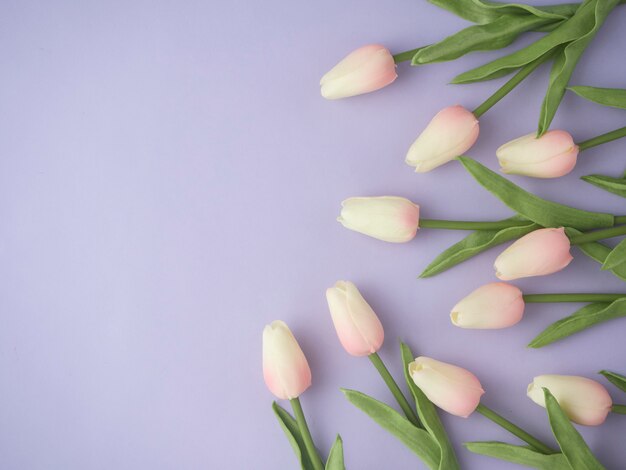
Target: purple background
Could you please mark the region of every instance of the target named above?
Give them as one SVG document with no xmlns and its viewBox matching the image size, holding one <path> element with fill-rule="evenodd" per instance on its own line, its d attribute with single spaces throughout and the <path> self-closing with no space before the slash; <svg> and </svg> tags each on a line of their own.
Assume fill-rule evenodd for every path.
<svg viewBox="0 0 626 470">
<path fill-rule="evenodd" d="M 464 21 L 423 1 L 269 2 L 134 1 L 96 2 L 3 1 L 0 7 L 0 218 L 0 314 L 0 464 L 7 469 L 117 469 L 296 468 L 295 458 L 269 407 L 273 398 L 264 386 L 261 369 L 262 326 L 277 318 L 287 321 L 300 341 L 313 370 L 314 386 L 301 397 L 315 440 L 325 454 L 338 431 L 343 436 L 349 469 L 423 468 L 415 456 L 345 400 L 338 387 L 356 388 L 390 402 L 390 395 L 367 359 L 349 357 L 339 346 L 328 314 L 323 290 L 339 279 L 354 280 L 382 319 L 387 339 L 380 354 L 398 377 L 400 372 L 396 339 L 409 341 L 415 352 L 467 367 L 479 376 L 487 392 L 483 402 L 543 438 L 551 439 L 544 411 L 524 396 L 533 375 L 548 373 L 582 374 L 603 381 L 595 372 L 603 368 L 626 372 L 623 321 L 614 321 L 542 350 L 527 350 L 524 345 L 545 326 L 579 307 L 574 304 L 529 306 L 524 322 L 509 330 L 480 332 L 454 328 L 447 317 L 452 304 L 475 288 L 494 279 L 492 266 L 497 248 L 430 280 L 415 278 L 438 253 L 465 234 L 423 229 L 411 244 L 391 245 L 343 229 L 335 220 L 341 200 L 349 196 L 396 194 L 418 201 L 426 218 L 493 220 L 512 213 L 477 184 L 455 162 L 428 174 L 414 174 L 402 160 L 410 143 L 439 108 L 458 103 L 474 108 L 505 80 L 462 86 L 445 85 L 455 75 L 501 53 L 472 54 L 457 61 L 418 68 L 400 65 L 398 81 L 381 92 L 331 103 L 319 97 L 318 78 L 353 48 L 380 41 L 396 52 L 432 42 L 467 25 Z M 624 169 L 625 140 L 584 152 L 574 173 L 555 182 L 512 178 L 537 194 L 583 208 L 626 213 L 625 201 L 577 179 L 588 173 L 620 174 Z M 469 155 L 496 169 L 494 151 L 500 143 L 534 130 L 549 71 L 545 66 L 481 119 L 482 134 Z M 572 78 L 574 84 L 625 87 L 626 7 L 617 8 L 588 50 Z M 576 250 L 574 262 L 559 275 L 516 282 L 525 292 L 626 291 L 626 286 Z M 626 115 L 619 110 L 603 108 L 567 94 L 552 127 L 568 128 L 578 141 L 620 126 Z M 468 439 L 519 442 L 479 415 L 464 419 L 442 416 L 466 469 L 505 469 L 518 467 L 471 454 L 460 447 Z M 612 415 L 602 427 L 580 429 L 592 448 L 608 467 L 624 467 L 623 418 Z M 613 386 L 607 386 L 617 402 L 626 400 Z"/>
</svg>

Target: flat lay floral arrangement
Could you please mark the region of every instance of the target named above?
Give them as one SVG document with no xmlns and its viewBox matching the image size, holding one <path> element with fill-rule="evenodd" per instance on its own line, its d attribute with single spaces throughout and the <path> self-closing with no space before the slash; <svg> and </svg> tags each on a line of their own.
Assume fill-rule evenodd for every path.
<svg viewBox="0 0 626 470">
<path fill-rule="evenodd" d="M 483 221 L 422 219 L 418 203 L 391 194 L 348 198 L 342 202 L 337 220 L 346 228 L 388 243 L 406 243 L 418 235 L 418 229 L 443 229 L 470 232 L 434 258 L 419 277 L 436 276 L 471 258 L 503 244 L 492 260 L 497 281 L 483 285 L 456 302 L 449 313 L 452 326 L 469 329 L 512 328 L 523 319 L 527 304 L 560 302 L 585 303 L 583 307 L 538 332 L 527 346 L 540 349 L 562 340 L 573 341 L 592 326 L 626 316 L 626 291 L 613 293 L 585 292 L 523 292 L 509 281 L 534 276 L 547 276 L 567 268 L 575 256 L 587 256 L 598 263 L 597 270 L 605 270 L 626 282 L 626 214 L 591 212 L 535 196 L 472 158 L 470 150 L 481 134 L 479 119 L 543 63 L 552 64 L 535 131 L 503 144 L 495 152 L 502 173 L 549 179 L 567 176 L 585 151 L 626 136 L 626 127 L 610 130 L 580 142 L 566 130 L 549 127 L 566 92 L 599 105 L 626 110 L 626 90 L 594 87 L 592 83 L 577 87 L 569 82 L 576 65 L 611 12 L 626 0 L 585 0 L 580 3 L 538 6 L 477 0 L 428 0 L 473 24 L 438 42 L 394 53 L 381 45 L 367 45 L 351 52 L 320 79 L 321 95 L 328 100 L 347 98 L 389 87 L 397 77 L 396 64 L 408 61 L 415 67 L 455 59 L 469 53 L 505 48 L 526 32 L 542 33 L 532 44 L 451 78 L 453 84 L 465 84 L 512 75 L 509 80 L 472 111 L 460 105 L 448 106 L 436 114 L 414 142 L 407 142 L 406 164 L 417 173 L 436 172 L 439 165 L 460 164 L 471 178 L 511 210 L 509 219 Z M 340 389 L 348 401 L 410 449 L 428 468 L 443 470 L 460 468 L 454 448 L 441 421 L 437 409 L 468 419 L 476 411 L 511 433 L 511 442 L 465 442 L 466 451 L 539 469 L 604 469 L 575 426 L 601 426 L 609 413 L 626 414 L 626 405 L 614 403 L 609 391 L 626 403 L 626 372 L 601 370 L 595 377 L 563 375 L 554 370 L 528 380 L 527 397 L 546 410 L 547 424 L 554 434 L 555 442 L 544 442 L 480 402 L 485 392 L 478 377 L 480 373 L 424 356 L 416 357 L 403 341 L 394 360 L 402 361 L 403 381 L 393 377 L 378 354 L 384 339 L 384 325 L 353 283 L 343 279 L 325 291 L 329 310 L 340 343 L 351 356 L 368 357 L 396 401 L 390 405 L 356 390 Z M 312 385 L 312 373 L 304 354 L 286 323 L 276 320 L 263 330 L 263 372 L 267 387 L 279 400 L 289 400 L 292 413 L 276 402 L 271 406 L 294 451 L 296 460 L 302 469 L 344 469 L 343 440 L 337 435 L 328 455 L 321 455 L 312 438 L 299 397 Z M 626 174 L 589 174 L 582 180 L 614 195 L 626 197 Z M 608 246 L 603 240 L 620 237 L 616 246 Z"/>
</svg>

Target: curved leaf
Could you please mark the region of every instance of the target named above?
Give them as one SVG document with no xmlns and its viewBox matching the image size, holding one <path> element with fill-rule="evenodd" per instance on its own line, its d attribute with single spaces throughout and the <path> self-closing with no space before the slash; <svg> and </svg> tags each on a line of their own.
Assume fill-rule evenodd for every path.
<svg viewBox="0 0 626 470">
<path fill-rule="evenodd" d="M 343 443 L 340 435 L 337 435 L 336 439 L 330 451 L 328 459 L 325 466 L 325 470 L 345 470 L 344 458 L 343 449 Z"/>
<path fill-rule="evenodd" d="M 626 376 L 609 371 L 603 370 L 599 372 L 605 377 L 613 384 L 621 390 L 626 392 Z"/>
<path fill-rule="evenodd" d="M 509 207 L 524 217 L 544 227 L 555 227 L 568 226 L 583 230 L 604 227 L 610 227 L 614 225 L 614 218 L 612 214 L 584 211 L 543 199 L 528 192 L 474 160 L 467 157 L 458 157 L 458 159 L 469 173 L 483 186 Z"/>
<path fill-rule="evenodd" d="M 486 442 L 468 442 L 463 445 L 470 451 L 479 454 L 543 470 L 572 470 L 563 454 L 559 453 L 546 455 L 524 446 L 513 445 L 501 442 L 492 441 Z"/>
<path fill-rule="evenodd" d="M 626 317 L 626 298 L 616 300 L 611 303 L 598 302 L 587 305 L 578 310 L 573 314 L 554 323 L 549 326 L 529 343 L 528 347 L 537 348 L 545 346 L 584 330 L 602 322 L 622 317 Z"/>
<path fill-rule="evenodd" d="M 600 263 L 603 264 L 612 250 L 610 247 L 599 242 L 588 242 L 577 246 L 583 253 Z M 611 273 L 620 279 L 626 281 L 626 263 L 615 266 L 610 269 Z M 581 232 L 577 230 L 568 227 L 566 230 L 566 234 L 570 237 L 581 234 Z"/>
<path fill-rule="evenodd" d="M 431 3 L 439 7 L 447 10 L 463 18 L 478 24 L 484 24 L 496 20 L 505 14 L 520 15 L 530 14 L 540 18 L 553 19 L 564 19 L 574 14 L 579 5 L 576 3 L 538 7 L 522 4 L 509 3 L 489 2 L 478 0 L 427 0 Z"/>
<path fill-rule="evenodd" d="M 275 402 L 272 403 L 272 408 L 279 422 L 299 461 L 302 470 L 314 470 L 314 467 L 309 457 L 296 420 L 283 408 Z"/>
<path fill-rule="evenodd" d="M 584 8 L 594 6 L 594 11 L 586 14 L 585 19 L 587 24 L 580 24 L 581 31 L 586 31 L 582 35 L 565 46 L 558 54 L 554 61 L 550 76 L 549 85 L 541 109 L 538 130 L 538 136 L 543 135 L 548 129 L 561 102 L 572 74 L 582 54 L 604 22 L 609 13 L 618 4 L 619 0 L 592 0 L 582 6 L 579 11 L 582 17 Z M 579 16 L 578 11 L 575 16 Z"/>
<path fill-rule="evenodd" d="M 558 442 L 562 452 L 573 470 L 604 470 L 604 468 L 597 460 L 581 436 L 570 421 L 559 405 L 557 401 L 548 389 L 544 388 L 545 402 L 549 420 L 554 435 Z"/>
<path fill-rule="evenodd" d="M 593 102 L 601 105 L 619 108 L 626 109 L 626 89 L 608 88 L 602 88 L 587 86 L 575 86 L 567 88 L 579 96 Z"/>
<path fill-rule="evenodd" d="M 581 179 L 591 184 L 607 191 L 613 193 L 622 197 L 626 197 L 626 178 L 615 178 L 602 175 L 589 175 L 581 177 Z"/>
<path fill-rule="evenodd" d="M 352 390 L 342 389 L 349 401 L 364 412 L 382 427 L 396 437 L 424 461 L 424 462 L 430 469 L 438 470 L 439 466 L 440 455 L 439 446 L 429 434 L 424 430 L 418 428 L 409 422 L 406 418 L 389 406 L 379 401 L 360 392 Z"/>
<path fill-rule="evenodd" d="M 424 270 L 420 275 L 421 279 L 433 276 L 453 267 L 458 264 L 491 248 L 511 240 L 516 239 L 541 227 L 533 222 L 529 221 L 527 225 L 515 227 L 510 227 L 499 230 L 481 230 L 472 233 L 457 243 L 445 250 L 432 261 Z M 523 218 L 517 216 L 506 220 L 523 220 Z"/>
<path fill-rule="evenodd" d="M 439 470 L 454 470 L 460 468 L 454 450 L 434 405 L 414 382 L 410 376 L 408 370 L 409 363 L 413 361 L 414 357 L 408 345 L 400 343 L 405 380 L 414 398 L 420 419 L 430 434 L 435 440 L 439 446 L 441 454 L 439 466 Z"/>
<path fill-rule="evenodd" d="M 602 269 L 607 270 L 613 269 L 620 265 L 626 263 L 626 238 L 624 238 L 615 246 L 607 256 L 603 264 Z"/>
</svg>

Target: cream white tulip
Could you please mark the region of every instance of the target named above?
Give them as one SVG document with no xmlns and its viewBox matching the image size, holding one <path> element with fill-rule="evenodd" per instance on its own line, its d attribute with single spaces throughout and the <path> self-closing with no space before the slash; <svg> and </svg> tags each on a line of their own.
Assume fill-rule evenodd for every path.
<svg viewBox="0 0 626 470">
<path fill-rule="evenodd" d="M 519 322 L 523 316 L 525 305 L 521 290 L 512 285 L 500 282 L 496 282 L 479 287 L 455 305 L 450 315 L 452 323 L 456 326 L 471 329 L 496 329 L 509 327 Z"/>
<path fill-rule="evenodd" d="M 384 331 L 381 323 L 374 311 L 362 296 L 354 284 L 348 281 L 339 281 L 326 291 L 326 296 L 332 318 L 337 334 L 342 345 L 348 353 L 354 356 L 365 356 L 377 352 L 383 344 L 384 336 Z"/>
<path fill-rule="evenodd" d="M 298 397 L 311 385 L 311 372 L 306 358 L 297 341 L 288 327 L 283 321 L 278 320 L 265 327 L 263 333 L 263 372 L 266 385 L 273 394 L 281 399 L 290 399 Z"/>
<path fill-rule="evenodd" d="M 419 206 L 402 197 L 383 196 L 381 197 L 353 197 L 343 201 L 341 213 L 337 220 L 345 227 L 383 241 L 398 243 L 410 241 L 415 236 L 419 225 Z"/>
<path fill-rule="evenodd" d="M 612 400 L 604 386 L 593 380 L 578 376 L 556 375 L 542 375 L 534 378 L 528 387 L 527 392 L 528 397 L 540 406 L 545 407 L 545 399 L 543 388 L 547 388 L 556 399 L 563 410 L 573 422 L 584 425 L 593 426 L 602 424 L 611 410 Z"/>
</svg>

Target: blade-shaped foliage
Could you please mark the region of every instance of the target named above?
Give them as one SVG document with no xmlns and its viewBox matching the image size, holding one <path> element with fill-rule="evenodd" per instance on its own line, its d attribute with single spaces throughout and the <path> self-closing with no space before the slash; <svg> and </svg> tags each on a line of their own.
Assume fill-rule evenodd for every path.
<svg viewBox="0 0 626 470">
<path fill-rule="evenodd" d="M 626 178 L 615 178 L 607 176 L 594 174 L 595 175 L 590 175 L 581 177 L 581 179 L 591 184 L 607 191 L 613 193 L 622 197 L 626 197 Z"/>
<path fill-rule="evenodd" d="M 343 449 L 343 443 L 341 437 L 337 435 L 336 439 L 330 451 L 328 459 L 325 466 L 325 470 L 345 470 L 344 458 Z"/>
<path fill-rule="evenodd" d="M 603 88 L 587 86 L 574 86 L 567 88 L 579 96 L 595 103 L 606 106 L 626 109 L 626 89 L 608 88 Z"/>
<path fill-rule="evenodd" d="M 314 470 L 314 467 L 310 459 L 308 454 L 296 420 L 283 408 L 275 402 L 272 403 L 272 408 L 279 422 L 299 461 L 302 470 Z"/>
<path fill-rule="evenodd" d="M 626 376 L 614 372 L 603 370 L 599 372 L 605 377 L 613 384 L 621 390 L 626 392 Z"/>
<path fill-rule="evenodd" d="M 615 246 L 607 256 L 603 264 L 602 269 L 607 270 L 613 269 L 625 263 L 626 263 L 626 238 L 624 238 Z"/>
<path fill-rule="evenodd" d="M 612 250 L 610 247 L 600 242 L 588 242 L 577 246 L 583 253 L 598 262 L 602 264 L 605 262 Z M 626 281 L 626 263 L 625 263 L 614 266 L 616 267 L 608 269 L 611 273 L 620 279 Z M 570 238 L 581 234 L 581 232 L 570 227 L 566 228 L 566 233 Z"/>
<path fill-rule="evenodd" d="M 433 4 L 449 11 L 460 17 L 478 24 L 483 24 L 491 22 L 499 18 L 504 15 L 517 15 L 519 16 L 529 14 L 539 18 L 550 19 L 564 19 L 574 14 L 579 5 L 576 3 L 538 7 L 522 4 L 491 2 L 479 0 L 427 0 Z"/>
<path fill-rule="evenodd" d="M 493 441 L 486 442 L 468 442 L 463 445 L 470 451 L 479 454 L 535 468 L 541 470 L 572 470 L 564 455 L 560 453 L 547 455 L 536 451 L 526 446 L 522 446 Z"/>
</svg>

